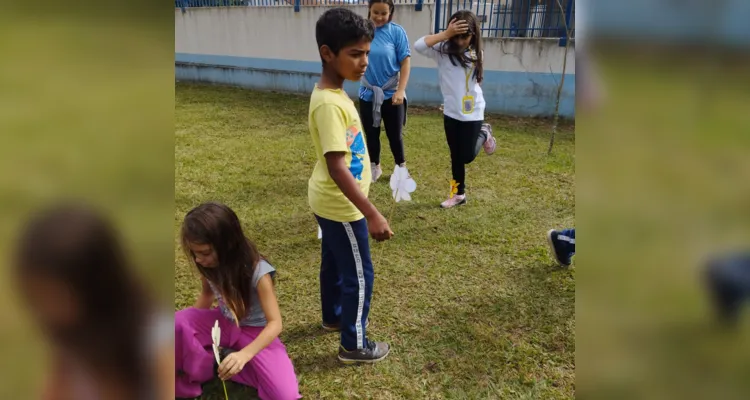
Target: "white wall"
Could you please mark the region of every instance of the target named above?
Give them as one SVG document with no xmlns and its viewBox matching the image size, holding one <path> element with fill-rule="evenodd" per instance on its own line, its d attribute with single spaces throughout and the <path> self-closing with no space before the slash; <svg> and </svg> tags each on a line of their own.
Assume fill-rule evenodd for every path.
<svg viewBox="0 0 750 400">
<path fill-rule="evenodd" d="M 268 89 L 297 91 L 299 87 L 305 88 L 305 83 L 288 82 L 290 72 L 308 74 L 321 72 L 314 31 L 317 20 L 328 7 L 320 6 L 305 6 L 295 13 L 292 6 L 271 6 L 267 7 L 246 7 L 188 8 L 184 14 L 180 9 L 175 9 L 175 41 L 176 63 L 191 64 L 190 68 L 178 66 L 177 75 L 182 79 L 204 80 Z M 484 38 L 486 79 L 484 84 L 489 110 L 515 114 L 548 115 L 553 105 L 562 68 L 565 48 L 560 46 L 557 39 L 522 39 Z M 396 5 L 394 21 L 404 27 L 412 45 L 412 65 L 414 69 L 407 94 L 417 103 L 440 103 L 440 95 L 433 62 L 413 51 L 413 43 L 420 37 L 431 32 L 434 27 L 434 4 L 424 4 L 422 11 L 414 11 L 414 5 Z M 571 45 L 567 59 L 566 80 L 563 97 L 563 115 L 572 116 L 574 112 L 575 50 Z M 209 65 L 260 70 L 279 70 L 277 77 L 255 74 L 242 77 L 240 71 L 208 72 Z M 367 16 L 367 5 L 355 5 L 350 7 L 363 16 Z"/>
<path fill-rule="evenodd" d="M 327 8 L 314 6 L 301 8 L 300 12 L 295 13 L 292 6 L 267 7 L 207 8 L 188 9 L 186 13 L 176 10 L 175 27 L 175 52 L 182 53 L 221 55 L 288 60 L 319 61 L 314 31 L 317 20 Z M 485 38 L 485 70 L 529 72 L 536 73 L 561 73 L 564 48 L 557 45 L 557 39 L 507 39 Z M 394 21 L 404 27 L 412 45 L 417 39 L 433 30 L 434 6 L 426 3 L 421 12 L 414 11 L 414 5 L 396 5 Z M 417 67 L 433 68 L 433 61 L 415 54 L 412 65 Z M 572 46 L 568 55 L 567 73 L 575 73 L 575 50 Z M 350 6 L 362 16 L 367 16 L 367 6 Z"/>
</svg>

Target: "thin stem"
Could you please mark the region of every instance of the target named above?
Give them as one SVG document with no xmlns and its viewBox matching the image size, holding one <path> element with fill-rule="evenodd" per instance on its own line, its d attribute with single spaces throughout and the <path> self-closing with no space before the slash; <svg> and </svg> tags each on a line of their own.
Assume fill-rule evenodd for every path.
<svg viewBox="0 0 750 400">
<path fill-rule="evenodd" d="M 224 390 L 225 395 L 225 399 L 228 400 L 228 395 L 226 386 L 225 381 L 222 380 L 222 382 Z"/>
<path fill-rule="evenodd" d="M 396 189 L 396 194 L 395 192 L 394 198 L 391 209 L 390 208 L 388 219 L 387 217 L 388 225 L 390 228 L 392 218 L 395 211 L 396 205 L 397 204 L 395 200 L 398 194 L 398 186 Z M 382 259 L 382 255 L 385 247 L 384 244 L 383 244 L 378 255 L 377 259 L 380 260 Z"/>
<path fill-rule="evenodd" d="M 551 136 L 547 154 L 550 155 L 553 147 L 559 121 L 559 110 L 563 86 L 564 84 L 567 66 L 567 57 L 571 40 L 571 32 L 568 26 L 567 20 L 563 18 L 564 27 L 566 32 L 566 44 L 565 46 L 561 80 L 558 86 L 555 109 Z M 556 0 L 561 13 L 564 14 L 565 12 L 564 8 L 560 0 Z"/>
</svg>

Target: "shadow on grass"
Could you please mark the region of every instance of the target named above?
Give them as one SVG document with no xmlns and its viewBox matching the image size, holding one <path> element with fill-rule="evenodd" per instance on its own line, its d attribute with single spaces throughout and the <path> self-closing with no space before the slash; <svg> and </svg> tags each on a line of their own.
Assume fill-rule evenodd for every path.
<svg viewBox="0 0 750 400">
<path fill-rule="evenodd" d="M 338 361 L 336 348 L 332 347 L 330 352 L 326 352 L 321 354 L 317 354 L 307 353 L 296 356 L 293 361 L 298 376 L 309 376 L 313 374 L 319 374 L 322 372 L 326 372 L 345 368 L 349 368 Z"/>
<path fill-rule="evenodd" d="M 304 376 L 313 373 L 318 373 L 338 369 L 346 367 L 339 363 L 336 354 L 337 349 L 333 346 L 330 352 L 326 352 L 315 354 L 317 352 L 303 352 L 294 357 L 293 362 L 298 376 Z M 284 334 L 283 339 L 285 343 L 313 343 L 319 338 L 328 335 L 338 337 L 339 332 L 328 332 L 322 329 L 319 323 L 305 324 L 299 325 L 291 329 Z"/>
<path fill-rule="evenodd" d="M 293 328 L 288 330 L 282 335 L 285 343 L 312 341 L 317 338 L 326 335 L 334 335 L 337 333 L 328 332 L 322 329 L 321 324 L 306 324 L 302 325 L 298 325 Z"/>
<path fill-rule="evenodd" d="M 560 283 L 570 271 L 542 263 L 536 263 L 526 268 L 508 271 L 508 278 L 514 282 L 507 286 L 511 289 L 470 296 L 458 295 L 455 300 L 443 305 L 435 314 L 436 320 L 417 336 L 425 335 L 442 344 L 441 348 L 422 355 L 426 372 L 447 372 L 456 387 L 472 387 L 494 396 L 508 396 L 499 387 L 514 391 L 513 398 L 555 398 L 561 387 L 567 387 L 566 392 L 573 392 L 572 379 L 575 370 L 569 368 L 575 349 L 575 325 L 568 322 L 573 319 L 575 294 L 562 289 Z M 473 365 L 472 373 L 458 373 L 463 365 Z M 540 369 L 539 365 L 555 366 Z"/>
</svg>

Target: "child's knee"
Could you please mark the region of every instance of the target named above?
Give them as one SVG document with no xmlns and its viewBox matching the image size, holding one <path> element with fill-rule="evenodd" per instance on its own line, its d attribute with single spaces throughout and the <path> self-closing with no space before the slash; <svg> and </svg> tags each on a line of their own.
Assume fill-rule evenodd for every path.
<svg viewBox="0 0 750 400">
<path fill-rule="evenodd" d="M 267 363 L 266 367 L 257 369 L 256 381 L 259 394 L 262 399 L 287 400 L 295 400 L 300 398 L 298 381 L 291 360 L 284 354 L 283 356 L 280 352 L 275 354 L 272 358 L 266 358 L 263 363 Z M 276 344 L 272 344 L 271 348 L 281 343 L 276 342 Z"/>
<path fill-rule="evenodd" d="M 271 390 L 268 394 L 268 399 L 279 400 L 296 400 L 301 398 L 301 395 L 299 393 L 298 386 L 295 381 L 295 384 L 291 385 L 290 384 L 284 385 L 279 385 Z"/>
<path fill-rule="evenodd" d="M 299 392 L 298 383 L 295 376 L 283 376 L 283 374 L 279 374 L 269 379 L 262 379 L 258 382 L 259 386 L 257 386 L 259 397 L 263 400 L 295 400 L 301 398 Z"/>
</svg>

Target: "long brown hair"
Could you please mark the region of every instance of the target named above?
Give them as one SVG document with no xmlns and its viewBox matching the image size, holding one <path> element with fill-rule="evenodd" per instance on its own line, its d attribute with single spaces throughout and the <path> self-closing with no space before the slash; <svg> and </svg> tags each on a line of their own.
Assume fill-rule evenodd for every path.
<svg viewBox="0 0 750 400">
<path fill-rule="evenodd" d="M 251 298 L 253 277 L 259 261 L 264 258 L 257 249 L 254 243 L 245 236 L 240 221 L 235 212 L 226 205 L 216 202 L 209 202 L 200 205 L 188 212 L 184 219 L 181 232 L 182 247 L 188 258 L 195 266 L 201 275 L 214 285 L 220 292 L 227 307 L 234 313 L 235 323 L 239 323 L 241 319 L 245 317 L 251 306 Z M 212 246 L 218 259 L 218 266 L 214 268 L 207 268 L 197 264 L 195 260 L 195 256 L 190 249 L 189 243 L 198 244 L 208 244 Z"/>
<path fill-rule="evenodd" d="M 14 271 L 22 289 L 42 279 L 62 285 L 71 293 L 79 313 L 77 320 L 59 326 L 49 321 L 40 320 L 42 328 L 55 345 L 80 358 L 88 370 L 115 377 L 123 387 L 132 389 L 139 395 L 138 391 L 148 387 L 152 374 L 148 369 L 146 338 L 149 319 L 154 315 L 150 300 L 126 257 L 115 229 L 103 216 L 89 206 L 76 203 L 67 203 L 43 210 L 30 221 L 21 234 L 15 256 Z M 31 295 L 26 290 L 23 295 Z"/>
<path fill-rule="evenodd" d="M 449 19 L 458 21 L 462 20 L 468 22 L 468 30 L 466 34 L 471 34 L 470 48 L 474 50 L 476 54 L 475 58 L 471 58 L 466 51 L 459 48 L 453 38 L 443 43 L 440 48 L 441 53 L 448 55 L 451 61 L 454 66 L 460 65 L 464 68 L 468 68 L 474 63 L 475 69 L 473 76 L 479 84 L 483 82 L 483 49 L 481 37 L 481 31 L 478 19 L 474 13 L 468 10 L 460 10 L 453 14 Z"/>
</svg>

